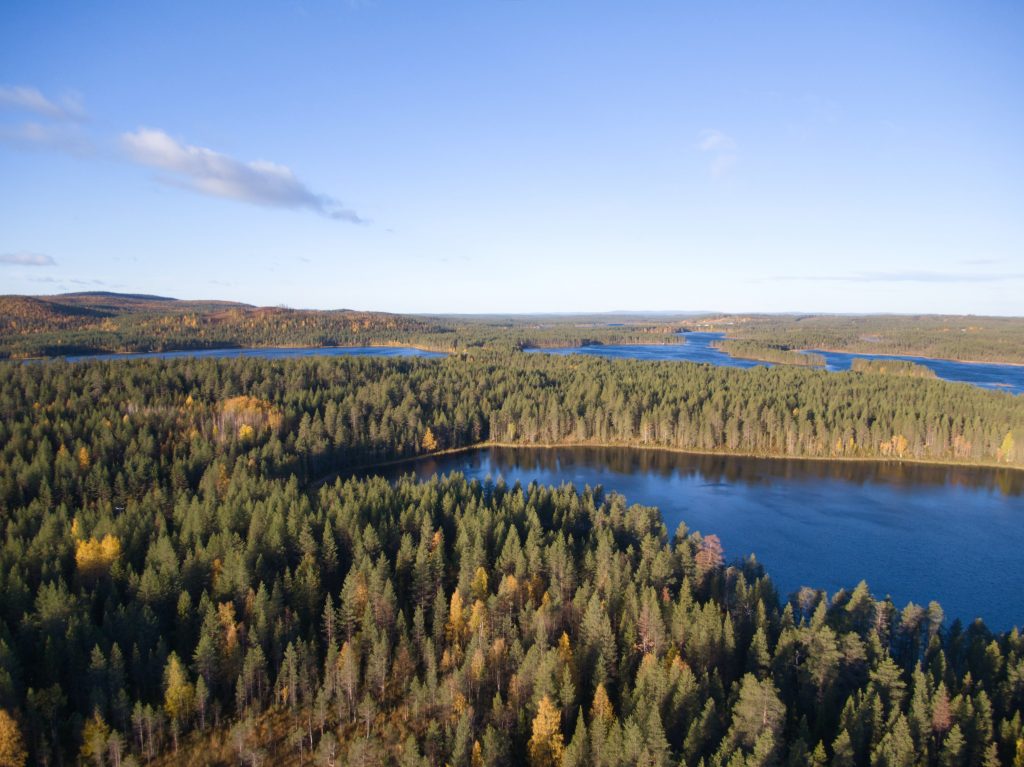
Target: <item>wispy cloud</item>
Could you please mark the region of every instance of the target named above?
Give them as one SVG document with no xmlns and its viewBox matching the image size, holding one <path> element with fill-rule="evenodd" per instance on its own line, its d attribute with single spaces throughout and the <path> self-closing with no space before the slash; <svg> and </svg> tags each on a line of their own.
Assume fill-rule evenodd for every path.
<svg viewBox="0 0 1024 767">
<path fill-rule="evenodd" d="M 0 86 L 0 106 L 21 111 L 29 111 L 56 120 L 79 121 L 85 119 L 86 114 L 80 98 L 73 94 L 67 94 L 56 100 L 46 97 L 37 88 L 26 86 L 6 86 Z"/>
<path fill-rule="evenodd" d="M 0 126 L 0 142 L 32 149 L 64 152 L 78 156 L 93 154 L 95 150 L 93 142 L 79 130 L 79 126 L 64 124 L 45 124 L 31 121 L 14 126 Z"/>
<path fill-rule="evenodd" d="M 736 147 L 735 139 L 720 131 L 710 129 L 702 131 L 699 136 L 698 147 L 701 151 L 734 151 Z"/>
<path fill-rule="evenodd" d="M 53 277 L 30 277 L 27 281 L 32 283 L 39 284 L 54 285 L 59 292 L 65 292 L 83 287 L 95 289 L 95 288 L 116 289 L 126 287 L 122 283 L 112 283 L 97 279 L 86 280 L 66 277 L 61 278 Z"/>
<path fill-rule="evenodd" d="M 997 282 L 1024 279 L 1024 272 L 1003 272 L 999 273 L 985 272 L 949 272 L 922 270 L 910 270 L 906 271 L 863 271 L 840 275 L 781 275 L 768 278 L 773 281 L 843 282 L 868 283 L 902 283 L 907 282 L 930 283 L 974 283 Z"/>
<path fill-rule="evenodd" d="M 711 155 L 711 161 L 709 169 L 712 178 L 719 179 L 724 177 L 738 164 L 739 160 L 736 141 L 729 135 L 719 130 L 713 129 L 706 129 L 699 134 L 696 146 L 698 150 Z"/>
<path fill-rule="evenodd" d="M 141 128 L 121 135 L 121 145 L 129 159 L 139 164 L 165 171 L 168 175 L 158 177 L 163 183 L 186 188 L 206 195 L 243 201 L 264 206 L 307 209 L 333 219 L 364 224 L 364 219 L 329 196 L 313 192 L 286 166 L 266 161 L 241 161 L 207 148 L 184 144 L 159 129 Z"/>
<path fill-rule="evenodd" d="M 22 251 L 13 253 L 0 253 L 0 264 L 22 266 L 52 266 L 57 264 L 51 256 L 43 254 Z"/>
</svg>

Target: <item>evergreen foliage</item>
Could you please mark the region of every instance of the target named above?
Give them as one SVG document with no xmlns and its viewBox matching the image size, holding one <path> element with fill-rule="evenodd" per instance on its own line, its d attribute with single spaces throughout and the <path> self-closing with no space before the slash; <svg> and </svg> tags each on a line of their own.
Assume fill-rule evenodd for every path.
<svg viewBox="0 0 1024 767">
<path fill-rule="evenodd" d="M 594 490 L 468 482 L 462 475 L 422 482 L 361 478 L 309 483 L 331 469 L 422 452 L 428 428 L 438 449 L 496 439 L 525 443 L 587 439 L 801 455 L 853 444 L 871 456 L 898 433 L 902 455 L 991 461 L 1024 422 L 1021 399 L 935 381 L 785 369 L 742 371 L 696 366 L 498 354 L 436 361 L 355 359 L 158 361 L 0 365 L 0 754 L 11 763 L 136 762 L 509 765 L 516 764 L 1011 764 L 1023 753 L 1024 641 L 1017 631 L 994 635 L 981 624 L 947 626 L 939 605 L 904 607 L 873 599 L 866 585 L 828 597 L 809 588 L 782 602 L 759 564 L 727 561 L 715 536 L 666 531 L 658 512 Z"/>
</svg>

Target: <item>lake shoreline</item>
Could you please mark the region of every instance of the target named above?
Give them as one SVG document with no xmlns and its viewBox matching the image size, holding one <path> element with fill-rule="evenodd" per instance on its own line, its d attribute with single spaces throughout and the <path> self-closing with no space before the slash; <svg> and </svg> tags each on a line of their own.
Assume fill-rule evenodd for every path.
<svg viewBox="0 0 1024 767">
<path fill-rule="evenodd" d="M 682 523 L 690 531 L 715 534 L 732 558 L 755 554 L 784 596 L 809 585 L 832 594 L 866 579 L 874 594 L 891 595 L 895 604 L 940 602 L 949 620 L 960 618 L 967 624 L 980 616 L 989 627 L 1004 629 L 1021 623 L 1012 595 L 1017 587 L 1000 574 L 1015 570 L 1022 539 L 1021 519 L 1024 475 L 999 471 L 916 465 L 907 461 L 865 463 L 737 458 L 716 453 L 682 454 L 678 451 L 588 444 L 547 448 L 505 442 L 477 450 L 455 449 L 417 461 L 395 461 L 389 466 L 342 473 L 325 491 L 332 496 L 351 481 L 377 480 L 397 488 L 460 476 L 473 486 L 519 488 L 528 495 L 528 487 L 602 490 L 604 500 L 615 494 L 656 513 L 669 534 Z M 945 546 L 947 566 L 937 573 L 930 555 Z"/>
<path fill-rule="evenodd" d="M 818 352 L 854 355 L 862 355 L 866 357 L 909 358 L 939 362 L 945 362 L 976 365 L 994 365 L 1018 367 L 1024 368 L 1024 362 L 1012 362 L 992 360 L 968 360 L 943 357 L 933 357 L 925 355 L 908 353 L 904 354 L 896 353 L 887 353 L 871 351 L 855 351 L 846 349 L 818 348 L 799 349 L 799 351 L 812 354 Z"/>
<path fill-rule="evenodd" d="M 623 442 L 612 442 L 576 441 L 552 443 L 519 443 L 488 440 L 468 445 L 384 461 L 365 463 L 335 471 L 309 482 L 309 488 L 319 487 L 344 474 L 353 474 L 379 468 L 391 467 L 423 460 L 494 448 L 507 449 L 532 449 L 551 450 L 562 448 L 628 449 L 682 455 L 765 460 L 781 462 L 804 461 L 818 463 L 875 464 L 879 465 L 900 464 L 955 469 L 962 468 L 984 470 L 1002 469 L 1017 472 L 1024 472 L 1024 466 L 986 462 L 953 462 L 928 459 L 841 456 L 792 456 L 732 451 L 705 451 L 654 445 L 639 445 Z"/>
</svg>

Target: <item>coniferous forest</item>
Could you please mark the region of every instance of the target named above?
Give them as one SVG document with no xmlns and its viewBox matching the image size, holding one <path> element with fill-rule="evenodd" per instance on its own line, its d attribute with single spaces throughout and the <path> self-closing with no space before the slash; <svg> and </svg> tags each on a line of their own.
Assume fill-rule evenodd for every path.
<svg viewBox="0 0 1024 767">
<path fill-rule="evenodd" d="M 0 0 L 0 767 L 1024 767 L 1024 88 L 1024 1 L 853 3 L 327 0 L 108 3 Z"/>
<path fill-rule="evenodd" d="M 873 597 L 866 583 L 829 595 L 811 588 L 780 595 L 758 562 L 724 550 L 712 531 L 666 530 L 659 514 L 607 490 L 468 482 L 461 474 L 425 482 L 333 477 L 341 469 L 482 443 L 643 445 L 763 455 L 934 460 L 1019 467 L 1024 463 L 1024 399 L 937 380 L 787 368 L 749 370 L 498 352 L 428 361 L 379 359 L 195 360 L 0 365 L 0 710 L 0 763 L 19 764 L 630 765 L 1000 765 L 1024 760 L 1024 638 L 946 619 L 939 604 L 901 606 Z"/>
</svg>

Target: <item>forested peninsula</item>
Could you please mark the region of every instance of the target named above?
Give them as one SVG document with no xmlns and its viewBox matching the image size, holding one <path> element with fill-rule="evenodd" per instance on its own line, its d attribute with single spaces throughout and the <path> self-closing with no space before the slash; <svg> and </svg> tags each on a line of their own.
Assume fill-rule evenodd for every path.
<svg viewBox="0 0 1024 767">
<path fill-rule="evenodd" d="M 972 362 L 998 362 L 1024 364 L 1024 318 L 944 315 L 741 315 L 704 318 L 708 327 L 727 332 L 731 338 L 801 350 L 822 350 L 894 355 L 909 355 Z"/>
<path fill-rule="evenodd" d="M 409 765 L 793 765 L 1010 764 L 1023 754 L 1024 642 L 1016 630 L 996 636 L 982 624 L 947 624 L 939 605 L 897 607 L 860 584 L 830 596 L 812 589 L 780 596 L 759 564 L 723 550 L 711 531 L 666 530 L 657 511 L 602 491 L 470 483 L 459 475 L 424 483 L 360 479 L 313 482 L 341 468 L 483 442 L 602 442 L 785 455 L 940 460 L 1021 466 L 1024 410 L 1021 398 L 933 380 L 784 368 L 750 370 L 506 352 L 433 360 L 355 358 L 158 360 L 0 365 L 0 594 L 0 740 L 7 752 L 45 764 L 191 763 Z"/>
<path fill-rule="evenodd" d="M 773 364 L 794 365 L 804 367 L 821 367 L 825 365 L 825 359 L 822 355 L 811 352 L 803 352 L 781 345 L 745 340 L 723 340 L 712 343 L 712 347 L 720 349 L 733 357 L 768 362 Z"/>
</svg>

